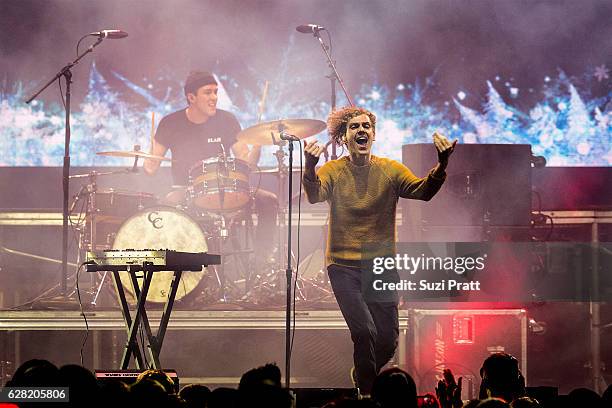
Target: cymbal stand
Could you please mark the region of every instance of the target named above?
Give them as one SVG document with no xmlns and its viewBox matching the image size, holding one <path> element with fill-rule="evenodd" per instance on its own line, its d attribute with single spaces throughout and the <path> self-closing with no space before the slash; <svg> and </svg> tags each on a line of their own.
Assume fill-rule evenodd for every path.
<svg viewBox="0 0 612 408">
<path fill-rule="evenodd" d="M 221 213 L 216 220 L 212 221 L 214 227 L 209 232 L 216 248 L 216 252 L 221 256 L 222 262 L 218 265 L 211 265 L 214 275 L 215 280 L 220 292 L 220 298 L 216 300 L 223 303 L 226 303 L 232 299 L 228 294 L 228 289 L 232 289 L 236 290 L 237 288 L 234 282 L 227 278 L 225 271 L 227 257 L 239 255 L 243 253 L 249 253 L 253 251 L 249 250 L 235 250 L 225 251 L 225 244 L 230 238 L 230 227 L 231 221 L 228 222 L 227 216 Z"/>
<path fill-rule="evenodd" d="M 224 244 L 229 235 L 229 232 L 226 226 L 225 216 L 221 215 L 218 221 L 215 222 L 216 231 L 218 232 L 217 236 L 218 252 L 223 260 L 224 256 L 227 255 L 224 251 Z M 220 265 L 212 267 L 214 271 L 217 284 L 219 285 L 221 298 L 219 300 L 224 303 L 227 303 L 226 284 L 225 267 L 224 262 L 222 261 Z"/>
<path fill-rule="evenodd" d="M 250 265 L 252 265 L 250 257 L 254 252 L 253 245 L 253 208 L 255 200 L 255 191 L 251 191 L 249 204 L 242 208 L 236 216 L 231 218 L 229 224 L 229 240 L 232 245 L 232 250 L 230 254 L 235 257 L 237 272 L 237 276 L 244 278 L 233 281 L 234 284 L 244 282 L 244 290 L 240 299 L 245 300 L 252 287 L 254 275 Z M 241 226 L 244 234 L 242 241 L 238 238 Z"/>
<path fill-rule="evenodd" d="M 77 266 L 82 258 L 82 252 L 90 250 L 93 251 L 97 250 L 97 223 L 96 219 L 98 210 L 96 201 L 97 185 L 97 177 L 102 176 L 133 173 L 138 172 L 137 167 L 138 157 L 135 158 L 132 168 L 103 172 L 92 171 L 85 174 L 70 175 L 70 179 L 89 178 L 88 183 L 82 186 L 75 198 L 68 213 L 72 213 L 78 201 L 85 195 L 87 201 L 85 219 L 89 221 L 89 227 L 84 233 L 79 227 L 78 232 L 79 234 L 77 260 Z M 98 283 L 98 274 L 91 274 L 90 278 L 91 280 L 90 289 L 88 293 L 93 296 L 90 305 L 96 307 L 97 301 L 107 277 L 107 272 L 106 270 Z M 134 150 L 139 151 L 141 146 L 135 145 Z"/>
<path fill-rule="evenodd" d="M 71 214 L 80 199 L 86 199 L 85 214 L 85 225 L 87 228 L 87 220 L 89 220 L 89 228 L 82 229 L 79 224 L 76 229 L 78 234 L 77 265 L 80 265 L 83 252 L 96 250 L 96 207 L 95 199 L 97 190 L 97 179 L 98 173 L 94 171 L 87 174 L 89 179 L 88 183 L 82 186 L 75 197 L 70 209 Z M 92 298 L 90 305 L 95 307 L 99 293 L 105 280 L 107 271 L 98 285 L 97 280 L 97 274 L 90 274 L 90 286 L 87 292 Z M 73 293 L 77 290 L 75 286 Z"/>
</svg>

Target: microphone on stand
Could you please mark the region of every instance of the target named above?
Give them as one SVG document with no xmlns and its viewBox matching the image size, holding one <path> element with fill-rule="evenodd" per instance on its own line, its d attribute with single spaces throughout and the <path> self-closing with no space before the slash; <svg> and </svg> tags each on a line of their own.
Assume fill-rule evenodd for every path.
<svg viewBox="0 0 612 408">
<path fill-rule="evenodd" d="M 315 24 L 304 24 L 306 25 L 301 25 L 297 27 L 296 26 L 296 31 L 307 34 L 315 34 L 320 31 L 325 30 L 325 27 Z"/>
<path fill-rule="evenodd" d="M 97 32 L 93 32 L 88 35 L 100 37 L 98 38 L 119 39 L 124 38 L 128 36 L 128 33 L 124 31 L 115 29 L 111 29 L 107 30 L 102 30 Z"/>
<path fill-rule="evenodd" d="M 298 137 L 285 132 L 283 129 L 279 134 L 279 136 L 281 140 L 290 141 L 295 141 L 299 142 L 300 140 Z"/>
</svg>

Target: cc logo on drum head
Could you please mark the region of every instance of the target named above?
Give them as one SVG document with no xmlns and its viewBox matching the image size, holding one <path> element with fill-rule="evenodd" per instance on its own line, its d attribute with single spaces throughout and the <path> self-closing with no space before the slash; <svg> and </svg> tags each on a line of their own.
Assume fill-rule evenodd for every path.
<svg viewBox="0 0 612 408">
<path fill-rule="evenodd" d="M 163 228 L 163 224 L 162 223 L 163 219 L 162 217 L 158 217 L 158 212 L 154 211 L 156 212 L 153 212 L 149 213 L 148 218 L 147 216 L 149 222 L 151 223 L 154 228 L 159 229 Z"/>
</svg>

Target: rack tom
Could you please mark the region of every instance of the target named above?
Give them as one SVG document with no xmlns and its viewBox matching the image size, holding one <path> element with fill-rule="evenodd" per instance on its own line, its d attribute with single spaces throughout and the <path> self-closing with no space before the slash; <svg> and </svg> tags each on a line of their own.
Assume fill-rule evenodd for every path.
<svg viewBox="0 0 612 408">
<path fill-rule="evenodd" d="M 227 212 L 239 210 L 250 202 L 250 190 L 249 181 L 250 167 L 246 161 L 235 158 L 223 158 L 219 157 L 200 161 L 190 168 L 189 175 L 191 202 L 194 206 L 211 211 Z"/>
</svg>

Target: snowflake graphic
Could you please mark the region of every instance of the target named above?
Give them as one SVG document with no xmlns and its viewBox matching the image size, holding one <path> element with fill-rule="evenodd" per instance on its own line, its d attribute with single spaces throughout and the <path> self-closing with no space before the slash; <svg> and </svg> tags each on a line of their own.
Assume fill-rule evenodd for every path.
<svg viewBox="0 0 612 408">
<path fill-rule="evenodd" d="M 595 67 L 593 76 L 600 82 L 604 80 L 609 78 L 609 71 L 607 67 L 603 64 L 600 66 Z"/>
</svg>

